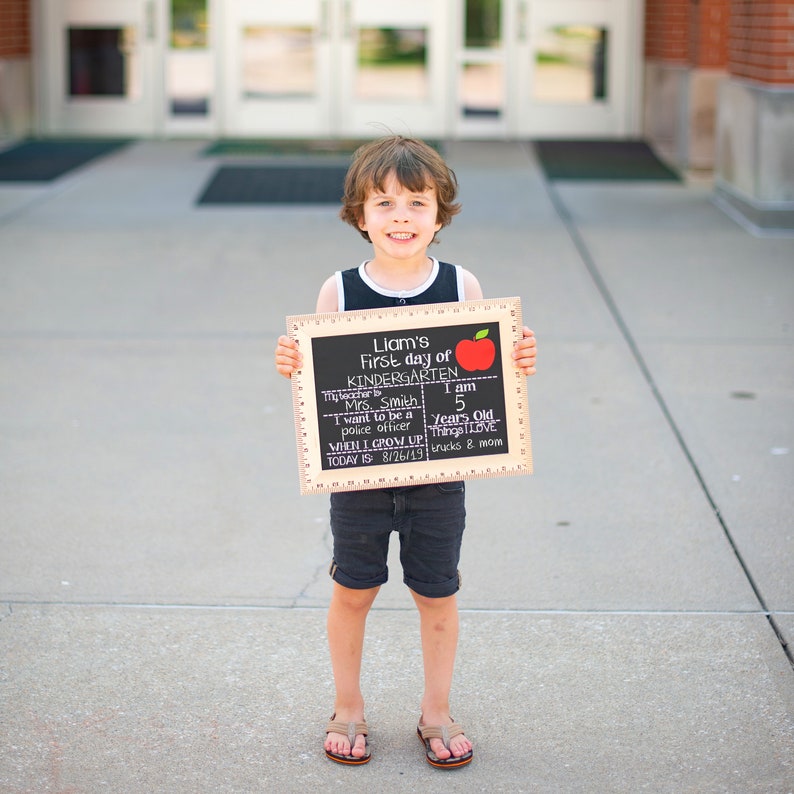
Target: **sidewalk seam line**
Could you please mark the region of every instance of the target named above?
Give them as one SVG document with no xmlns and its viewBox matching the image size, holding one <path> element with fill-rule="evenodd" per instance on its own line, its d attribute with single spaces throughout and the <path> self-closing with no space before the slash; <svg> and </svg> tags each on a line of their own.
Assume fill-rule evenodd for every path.
<svg viewBox="0 0 794 794">
<path fill-rule="evenodd" d="M 794 670 L 794 655 L 766 602 L 725 521 L 686 442 L 683 437 L 621 313 L 599 270 L 591 253 L 577 227 L 570 211 L 550 180 L 544 177 L 545 190 L 608 310 L 618 328 L 688 463 L 707 501 L 718 521 L 725 537 L 777 639 L 790 665 Z"/>
<path fill-rule="evenodd" d="M 287 604 L 283 605 L 251 604 L 212 604 L 163 602 L 159 603 L 103 601 L 47 601 L 6 599 L 0 601 L 9 609 L 6 617 L 13 613 L 13 607 L 21 606 L 32 607 L 61 607 L 66 608 L 79 607 L 139 610 L 230 611 L 282 611 L 327 612 L 327 604 L 309 605 Z M 695 617 L 714 616 L 737 617 L 752 616 L 769 618 L 771 614 L 794 615 L 794 610 L 776 610 L 772 612 L 749 609 L 722 610 L 670 609 L 560 609 L 534 608 L 513 609 L 501 607 L 460 607 L 459 614 L 515 615 L 617 616 L 640 616 Z M 372 612 L 401 612 L 413 614 L 414 610 L 409 606 L 403 607 L 373 606 Z"/>
</svg>

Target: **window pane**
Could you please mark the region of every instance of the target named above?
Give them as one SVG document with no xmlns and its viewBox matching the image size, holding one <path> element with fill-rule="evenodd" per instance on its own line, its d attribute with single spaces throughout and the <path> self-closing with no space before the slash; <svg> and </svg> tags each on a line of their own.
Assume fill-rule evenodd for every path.
<svg viewBox="0 0 794 794">
<path fill-rule="evenodd" d="M 171 114 L 177 116 L 208 116 L 210 111 L 210 100 L 214 83 L 213 64 L 209 52 L 205 50 L 192 50 L 188 49 L 169 53 L 167 63 L 167 77 L 168 95 Z"/>
<path fill-rule="evenodd" d="M 141 92 L 137 76 L 137 58 L 135 50 L 135 27 L 95 28 L 69 27 L 68 32 L 68 52 L 69 96 L 74 97 L 100 96 L 137 98 Z"/>
<path fill-rule="evenodd" d="M 462 108 L 464 117 L 471 118 L 490 118 L 495 119 L 501 116 L 504 108 L 505 92 L 504 70 L 502 63 L 468 63 L 463 65 L 462 86 Z"/>
<path fill-rule="evenodd" d="M 542 34 L 536 52 L 535 72 L 533 94 L 536 100 L 552 102 L 585 103 L 606 99 L 607 29 L 597 27 L 568 25 L 549 28 Z"/>
<path fill-rule="evenodd" d="M 244 28 L 242 44 L 243 93 L 246 98 L 262 97 L 266 98 L 309 97 L 315 95 L 316 73 L 314 30 L 310 27 L 280 27 L 250 26 Z"/>
<path fill-rule="evenodd" d="M 427 63 L 427 30 L 423 28 L 360 28 L 358 38 L 358 65 L 355 90 L 357 98 L 365 100 L 423 100 L 429 97 L 429 87 Z"/>
<path fill-rule="evenodd" d="M 208 51 L 208 17 L 207 0 L 171 0 L 171 51 L 167 57 L 167 86 L 170 114 L 181 117 L 209 115 L 213 83 L 212 64 Z"/>
<path fill-rule="evenodd" d="M 497 48 L 501 46 L 501 0 L 467 0 L 466 4 L 465 25 L 465 48 Z"/>
<path fill-rule="evenodd" d="M 207 0 L 171 0 L 171 48 L 176 49 L 194 49 L 207 48 Z"/>
</svg>

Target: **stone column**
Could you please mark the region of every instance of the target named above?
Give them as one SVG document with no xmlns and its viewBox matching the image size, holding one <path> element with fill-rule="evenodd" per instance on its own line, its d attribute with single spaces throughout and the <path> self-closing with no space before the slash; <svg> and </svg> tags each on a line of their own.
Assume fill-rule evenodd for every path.
<svg viewBox="0 0 794 794">
<path fill-rule="evenodd" d="M 775 229 L 794 229 L 794 3 L 789 0 L 732 0 L 729 42 L 729 79 L 720 87 L 717 130 L 717 161 L 715 171 L 715 196 L 718 204 L 739 221 L 755 231 L 764 232 Z"/>
<path fill-rule="evenodd" d="M 30 134 L 33 124 L 32 77 L 30 35 L 30 0 L 0 0 L 0 140 L 20 138 Z"/>
<path fill-rule="evenodd" d="M 664 155 L 676 165 L 685 169 L 712 169 L 715 161 L 715 136 L 718 87 L 727 75 L 727 38 L 730 0 L 646 0 L 645 53 L 645 104 L 644 127 L 647 138 Z"/>
</svg>

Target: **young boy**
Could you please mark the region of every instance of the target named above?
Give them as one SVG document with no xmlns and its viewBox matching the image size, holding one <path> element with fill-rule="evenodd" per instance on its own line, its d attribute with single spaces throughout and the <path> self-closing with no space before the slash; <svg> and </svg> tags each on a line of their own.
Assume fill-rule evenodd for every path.
<svg viewBox="0 0 794 794">
<path fill-rule="evenodd" d="M 325 754 L 338 763 L 363 764 L 370 758 L 360 678 L 366 618 L 380 587 L 387 579 L 386 564 L 390 532 L 400 532 L 402 572 L 419 611 L 425 686 L 417 732 L 424 743 L 427 761 L 437 767 L 457 767 L 469 763 L 473 756 L 472 743 L 450 716 L 449 700 L 458 638 L 457 592 L 460 582 L 457 568 L 465 519 L 463 482 L 331 494 L 331 528 L 335 543 L 330 573 L 334 581 L 327 626 L 336 694 L 334 715 L 326 728 Z M 466 270 L 429 258 L 427 248 L 458 211 L 456 177 L 437 152 L 419 140 L 391 135 L 360 147 L 346 177 L 341 218 L 358 230 L 373 247 L 374 256 L 359 267 L 332 275 L 320 288 L 316 313 L 430 303 L 482 299 L 482 291 L 476 278 Z M 295 342 L 281 335 L 275 351 L 276 369 L 287 378 L 302 365 L 302 356 Z M 512 354 L 513 364 L 528 376 L 535 373 L 535 338 L 526 327 Z"/>
</svg>

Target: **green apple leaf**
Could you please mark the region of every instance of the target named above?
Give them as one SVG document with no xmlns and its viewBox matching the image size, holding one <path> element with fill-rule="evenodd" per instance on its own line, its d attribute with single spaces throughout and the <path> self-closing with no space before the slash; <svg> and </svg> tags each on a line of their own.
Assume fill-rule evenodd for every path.
<svg viewBox="0 0 794 794">
<path fill-rule="evenodd" d="M 489 332 L 489 329 L 483 329 L 479 331 L 478 331 L 475 336 L 475 340 L 479 340 L 484 338 L 488 336 Z"/>
</svg>

